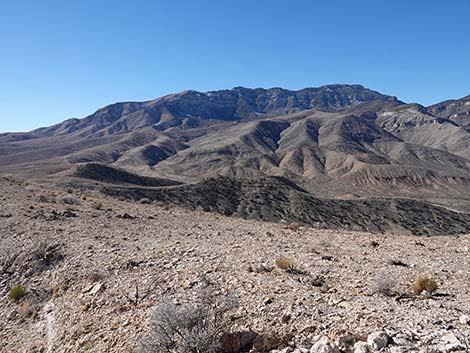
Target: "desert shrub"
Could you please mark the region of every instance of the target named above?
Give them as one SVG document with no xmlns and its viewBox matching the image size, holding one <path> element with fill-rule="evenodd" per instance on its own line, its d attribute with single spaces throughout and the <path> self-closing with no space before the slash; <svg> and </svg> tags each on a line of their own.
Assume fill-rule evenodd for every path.
<svg viewBox="0 0 470 353">
<path fill-rule="evenodd" d="M 83 203 L 77 198 L 73 197 L 69 196 L 71 197 L 66 197 L 62 198 L 62 202 L 65 204 L 70 205 L 80 205 Z"/>
<path fill-rule="evenodd" d="M 309 275 L 309 273 L 297 267 L 294 261 L 293 260 L 281 257 L 275 260 L 275 263 L 278 268 L 288 273 L 298 275 Z"/>
<path fill-rule="evenodd" d="M 102 210 L 103 206 L 103 203 L 100 201 L 96 201 L 92 203 L 92 207 L 97 210 Z"/>
<path fill-rule="evenodd" d="M 140 353 L 217 353 L 222 351 L 221 342 L 222 335 L 231 330 L 232 324 L 228 314 L 236 305 L 235 299 L 229 295 L 216 296 L 212 288 L 206 286 L 198 295 L 193 303 L 180 306 L 176 305 L 169 301 L 158 304 L 150 317 L 150 334 L 141 344 Z"/>
<path fill-rule="evenodd" d="M 428 293 L 432 293 L 438 289 L 438 285 L 436 281 L 433 279 L 427 276 L 420 276 L 415 282 L 413 286 L 413 290 L 415 294 L 419 294 L 423 292 L 423 291 L 427 291 Z"/>
<path fill-rule="evenodd" d="M 19 254 L 12 249 L 5 246 L 5 248 L 2 243 L 0 246 L 0 274 L 10 273 L 14 272 L 12 268 L 16 259 L 18 255 Z"/>
<path fill-rule="evenodd" d="M 32 303 L 26 300 L 22 302 L 19 308 L 19 313 L 24 316 L 27 317 L 36 318 L 38 315 L 38 311 L 35 305 L 31 304 Z"/>
<path fill-rule="evenodd" d="M 381 294 L 389 296 L 393 296 L 397 293 L 396 289 L 397 285 L 397 281 L 396 278 L 389 273 L 385 272 L 380 272 L 377 276 L 376 280 L 377 292 Z"/>
<path fill-rule="evenodd" d="M 301 226 L 298 224 L 294 223 L 290 223 L 285 226 L 285 229 L 294 231 L 296 232 L 300 230 Z"/>
<path fill-rule="evenodd" d="M 38 242 L 33 248 L 32 253 L 33 259 L 42 264 L 46 266 L 49 266 L 63 259 L 63 255 L 59 252 L 59 247 L 57 244 L 53 244 L 46 240 Z"/>
<path fill-rule="evenodd" d="M 275 263 L 278 268 L 282 270 L 290 270 L 295 268 L 295 262 L 292 260 L 284 257 L 280 257 L 275 260 Z"/>
<path fill-rule="evenodd" d="M 39 203 L 56 203 L 56 200 L 54 196 L 44 195 L 39 195 L 37 199 Z"/>
<path fill-rule="evenodd" d="M 26 293 L 26 289 L 21 284 L 17 284 L 10 289 L 8 296 L 11 299 L 17 301 L 24 297 Z"/>
<path fill-rule="evenodd" d="M 311 281 L 311 284 L 315 287 L 320 287 L 324 286 L 326 282 L 326 278 L 322 275 L 318 275 L 314 277 L 313 277 Z"/>
<path fill-rule="evenodd" d="M 389 259 L 389 264 L 394 266 L 409 267 L 409 265 L 401 260 L 397 259 L 391 259 L 390 261 Z"/>
</svg>

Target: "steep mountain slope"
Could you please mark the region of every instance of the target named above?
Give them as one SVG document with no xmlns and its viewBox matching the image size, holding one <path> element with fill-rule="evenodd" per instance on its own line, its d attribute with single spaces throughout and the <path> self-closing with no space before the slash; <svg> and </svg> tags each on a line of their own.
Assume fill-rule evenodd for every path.
<svg viewBox="0 0 470 353">
<path fill-rule="evenodd" d="M 43 128 L 32 131 L 29 138 L 57 135 L 94 136 L 123 133 L 149 126 L 161 131 L 177 126 L 185 128 L 193 128 L 211 120 L 222 121 L 234 121 L 252 119 L 265 115 L 272 116 L 314 108 L 324 111 L 336 111 L 359 106 L 365 103 L 376 102 L 398 104 L 400 103 L 396 98 L 384 95 L 358 85 L 330 85 L 317 88 L 308 88 L 297 91 L 292 91 L 280 88 L 262 89 L 250 89 L 239 87 L 233 89 L 207 92 L 199 92 L 190 90 L 175 94 L 168 95 L 148 102 L 138 102 L 116 103 L 100 109 L 93 114 L 83 119 L 70 119 L 48 128 Z"/>
<path fill-rule="evenodd" d="M 70 164 L 93 161 L 112 163 L 117 161 L 122 157 L 128 160 L 130 165 L 145 170 L 143 166 L 136 166 L 136 159 L 150 162 L 143 165 L 152 165 L 186 147 L 185 143 L 194 138 L 213 132 L 240 121 L 247 121 L 312 108 L 328 111 L 334 111 L 371 104 L 376 106 L 401 104 L 396 98 L 384 95 L 357 85 L 331 85 L 318 88 L 308 88 L 298 91 L 292 91 L 279 88 L 265 89 L 248 89 L 239 87 L 234 89 L 209 92 L 186 91 L 145 102 L 116 103 L 103 108 L 83 119 L 70 119 L 51 127 L 38 129 L 28 133 L 0 134 L 0 171 L 19 171 L 33 164 L 36 171 L 47 165 L 46 172 L 50 169 L 50 163 L 57 166 L 54 170 L 67 168 Z M 161 142 L 168 136 L 174 141 Z M 132 150 L 138 147 L 144 154 Z M 158 139 L 159 143 L 153 143 L 153 139 Z M 121 160 L 118 164 L 125 164 Z"/>
<path fill-rule="evenodd" d="M 380 127 L 407 142 L 446 151 L 470 160 L 470 131 L 465 130 L 465 127 L 450 119 L 436 116 L 430 114 L 427 109 L 416 104 L 404 105 L 380 113 L 377 122 Z M 468 118 L 470 121 L 470 114 Z"/>
<path fill-rule="evenodd" d="M 187 91 L 162 97 L 151 101 L 118 103 L 103 108 L 83 119 L 70 119 L 54 126 L 35 130 L 30 133 L 0 134 L 0 173 L 18 173 L 35 177 L 55 174 L 59 176 L 76 165 L 98 162 L 147 177 L 155 177 L 183 182 L 195 182 L 204 178 L 217 176 L 244 177 L 281 176 L 294 181 L 311 192 L 323 196 L 345 197 L 395 195 L 445 198 L 451 193 L 470 199 L 470 132 L 467 125 L 469 98 L 445 102 L 426 108 L 417 104 L 405 104 L 394 98 L 357 85 L 330 85 L 293 91 L 280 88 L 262 89 L 238 88 L 208 92 Z"/>
<path fill-rule="evenodd" d="M 431 106 L 427 108 L 428 112 L 433 115 L 439 117 L 443 117 L 448 119 L 456 123 L 464 128 L 468 131 L 470 131 L 470 95 L 463 98 L 456 100 L 450 100 L 439 103 Z"/>
<path fill-rule="evenodd" d="M 153 170 L 160 175 L 170 178 L 188 177 L 194 179 L 218 175 L 241 177 L 251 177 L 263 175 L 278 175 L 292 179 L 304 186 L 321 181 L 346 179 L 348 183 L 361 185 L 387 183 L 385 184 L 408 183 L 417 186 L 430 184 L 439 180 L 444 182 L 449 178 L 464 178 L 470 174 L 470 161 L 443 150 L 435 149 L 403 140 L 381 128 L 373 120 L 346 113 L 323 113 L 308 111 L 301 114 L 288 115 L 277 118 L 265 119 L 234 126 L 193 140 L 189 143 L 191 147 L 180 152 L 156 165 Z"/>
</svg>

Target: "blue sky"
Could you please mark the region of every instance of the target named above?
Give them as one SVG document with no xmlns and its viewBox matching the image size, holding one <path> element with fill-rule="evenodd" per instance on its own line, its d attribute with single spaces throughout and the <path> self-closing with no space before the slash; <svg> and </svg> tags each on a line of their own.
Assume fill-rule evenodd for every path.
<svg viewBox="0 0 470 353">
<path fill-rule="evenodd" d="M 358 83 L 409 102 L 416 101 L 427 104 L 470 94 L 470 0 L 437 1 L 433 0 L 363 0 L 294 1 L 266 0 L 183 0 L 113 1 L 108 0 L 42 1 L 0 1 L 0 131 L 24 131 L 52 124 L 73 117 L 84 117 L 100 107 L 117 101 L 146 100 L 185 89 L 210 90 L 239 86 L 256 87 L 279 86 L 292 89 L 335 83 Z"/>
</svg>

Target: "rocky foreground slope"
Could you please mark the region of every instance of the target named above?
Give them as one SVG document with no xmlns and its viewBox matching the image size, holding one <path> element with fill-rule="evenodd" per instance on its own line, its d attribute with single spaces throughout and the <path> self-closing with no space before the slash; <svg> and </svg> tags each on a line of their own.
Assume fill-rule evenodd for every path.
<svg viewBox="0 0 470 353">
<path fill-rule="evenodd" d="M 258 222 L 169 206 L 131 202 L 89 191 L 68 190 L 10 179 L 0 179 L 0 249 L 1 253 L 0 302 L 0 339 L 2 352 L 135 352 L 143 338 L 148 337 L 150 315 L 157 303 L 165 299 L 179 305 L 192 302 L 201 284 L 208 281 L 219 288 L 218 297 L 230 293 L 238 299 L 238 306 L 231 313 L 231 332 L 251 330 L 257 334 L 256 347 L 269 351 L 298 352 L 380 351 L 387 352 L 465 352 L 470 334 L 470 280 L 468 270 L 470 263 L 470 235 L 418 237 L 400 234 L 390 236 L 359 232 L 321 230 L 290 223 Z M 420 275 L 435 280 L 439 288 L 435 291 L 414 293 L 413 286 Z M 19 284 L 25 289 L 24 296 L 9 298 L 12 288 Z"/>
</svg>

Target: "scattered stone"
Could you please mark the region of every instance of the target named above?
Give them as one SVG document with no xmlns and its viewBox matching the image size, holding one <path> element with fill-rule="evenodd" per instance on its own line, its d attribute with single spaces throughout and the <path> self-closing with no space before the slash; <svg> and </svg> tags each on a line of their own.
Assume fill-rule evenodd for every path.
<svg viewBox="0 0 470 353">
<path fill-rule="evenodd" d="M 62 212 L 62 216 L 70 218 L 73 217 L 79 217 L 77 216 L 79 215 L 74 212 L 70 210 L 65 210 Z"/>
<path fill-rule="evenodd" d="M 438 346 L 439 352 L 447 353 L 449 352 L 453 352 L 466 349 L 467 348 L 464 343 L 463 343 L 456 337 L 454 333 L 450 333 L 440 338 L 440 343 Z"/>
<path fill-rule="evenodd" d="M 131 216 L 131 215 L 127 213 L 125 213 L 117 215 L 117 218 L 126 219 L 134 219 L 137 217 Z"/>
<path fill-rule="evenodd" d="M 281 322 L 284 323 L 288 323 L 291 319 L 292 318 L 291 314 L 284 314 L 281 318 Z"/>
<path fill-rule="evenodd" d="M 324 336 L 320 338 L 320 340 L 313 345 L 310 350 L 310 353 L 340 353 L 340 351 L 338 347 L 331 341 L 329 337 L 325 336 Z"/>
<path fill-rule="evenodd" d="M 370 334 L 367 339 L 367 343 L 375 350 L 379 350 L 385 347 L 389 344 L 390 338 L 388 334 L 384 331 L 379 331 Z"/>
<path fill-rule="evenodd" d="M 94 285 L 89 292 L 89 294 L 94 295 L 95 295 L 100 292 L 104 290 L 105 288 L 104 284 L 100 283 L 98 283 Z"/>
<path fill-rule="evenodd" d="M 325 283 L 325 278 L 322 276 L 317 276 L 313 278 L 312 278 L 311 282 L 312 286 L 317 287 L 322 287 Z"/>
<path fill-rule="evenodd" d="M 334 257 L 330 255 L 325 255 L 321 257 L 321 260 L 332 261 L 334 260 Z"/>
<path fill-rule="evenodd" d="M 470 325 L 470 316 L 464 314 L 459 317 L 459 323 L 463 325 Z"/>
<path fill-rule="evenodd" d="M 369 353 L 370 351 L 370 347 L 366 342 L 358 341 L 360 342 L 356 342 L 356 343 L 354 346 L 354 353 Z"/>
</svg>

